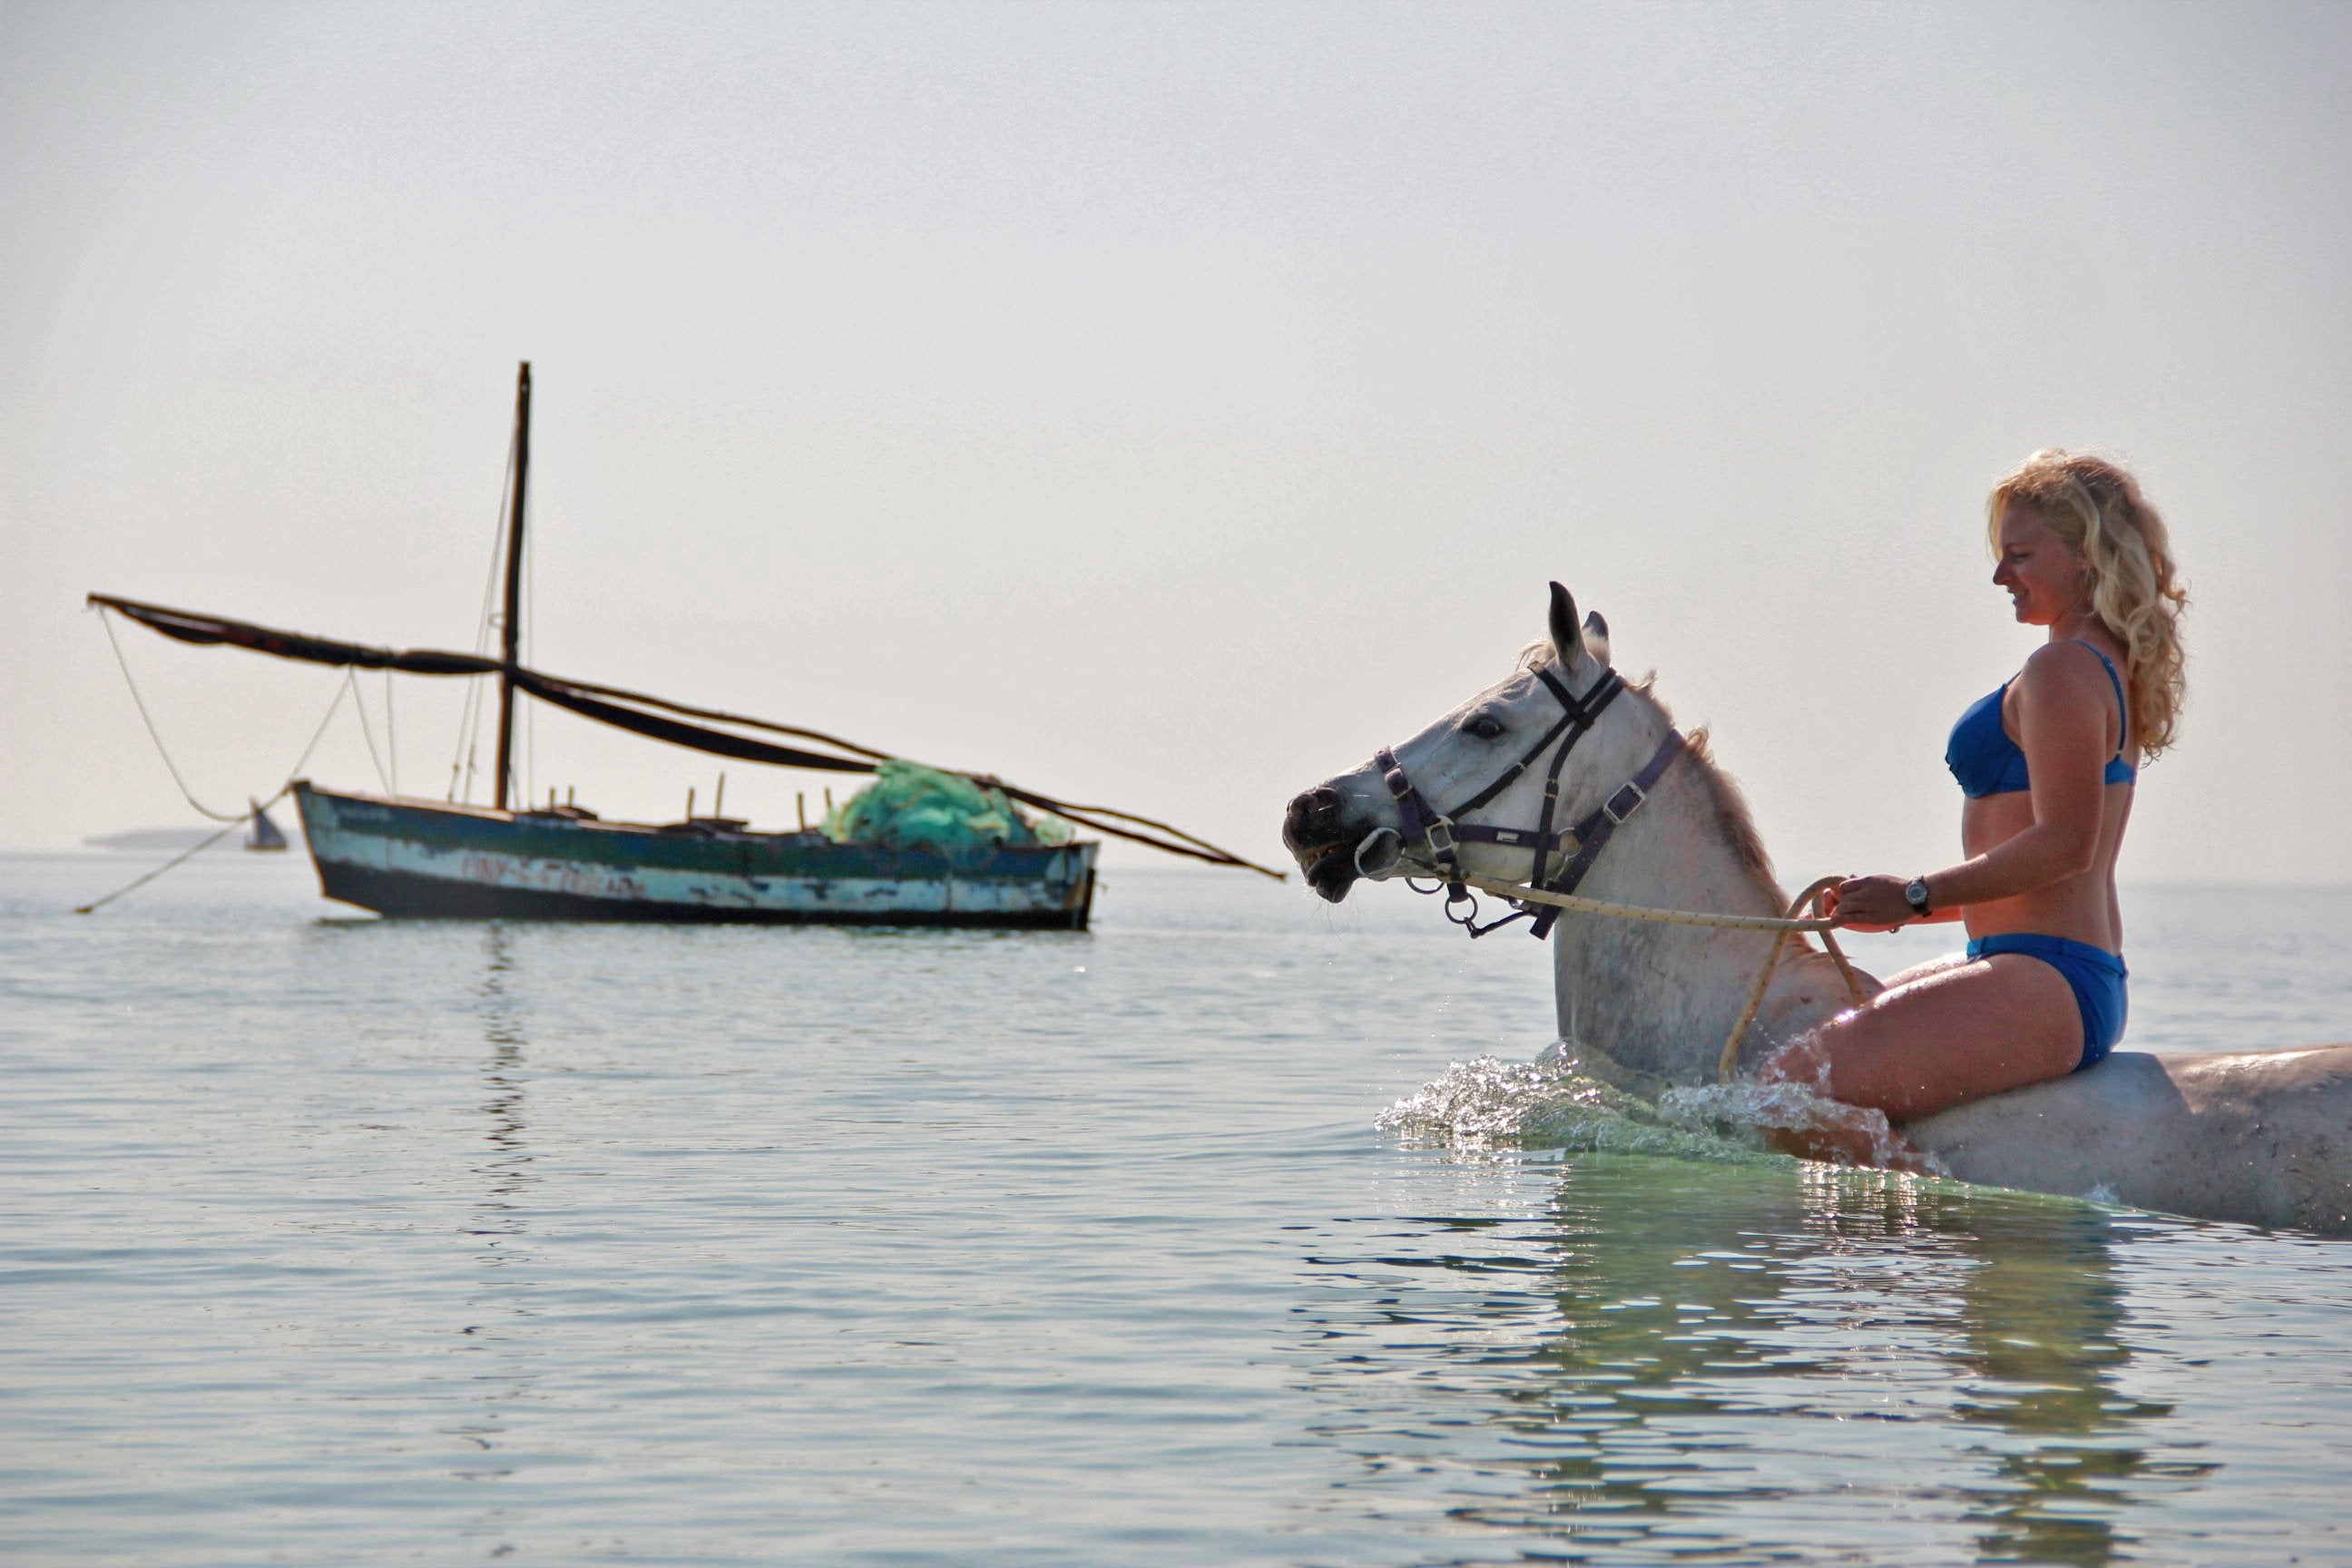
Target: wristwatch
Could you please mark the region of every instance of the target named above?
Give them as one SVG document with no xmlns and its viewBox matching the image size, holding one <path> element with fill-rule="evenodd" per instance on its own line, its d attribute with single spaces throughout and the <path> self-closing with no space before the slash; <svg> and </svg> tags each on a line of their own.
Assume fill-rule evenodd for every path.
<svg viewBox="0 0 2352 1568">
<path fill-rule="evenodd" d="M 1930 912 L 1928 886 L 1926 877 L 1922 875 L 1912 879 L 1904 889 L 1904 895 L 1916 917 L 1925 917 Z"/>
</svg>

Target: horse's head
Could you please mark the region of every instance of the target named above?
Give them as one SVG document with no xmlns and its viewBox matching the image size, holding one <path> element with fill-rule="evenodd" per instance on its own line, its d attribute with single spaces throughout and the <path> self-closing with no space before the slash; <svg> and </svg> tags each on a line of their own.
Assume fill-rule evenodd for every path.
<svg viewBox="0 0 2352 1568">
<path fill-rule="evenodd" d="M 1518 881 L 1528 876 L 1542 819 L 1547 782 L 1563 743 L 1585 742 L 1577 769 L 1560 779 L 1561 797 L 1552 815 L 1549 854 L 1556 854 L 1560 830 L 1578 819 L 1569 808 L 1591 789 L 1578 784 L 1620 763 L 1632 748 L 1603 738 L 1617 730 L 1642 728 L 1630 704 L 1601 712 L 1616 691 L 1605 625 L 1596 614 L 1580 624 L 1571 595 L 1557 582 L 1551 584 L 1549 647 L 1538 643 L 1509 677 L 1469 700 L 1391 752 L 1300 794 L 1288 804 L 1284 837 L 1317 894 L 1337 903 L 1359 878 L 1439 874 L 1448 839 L 1456 864 L 1467 874 Z"/>
</svg>

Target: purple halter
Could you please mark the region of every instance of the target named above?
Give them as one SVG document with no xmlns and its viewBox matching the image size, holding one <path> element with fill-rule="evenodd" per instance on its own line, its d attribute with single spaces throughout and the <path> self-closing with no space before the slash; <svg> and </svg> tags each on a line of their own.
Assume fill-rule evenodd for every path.
<svg viewBox="0 0 2352 1568">
<path fill-rule="evenodd" d="M 1522 918 L 1531 919 L 1530 935 L 1545 939 L 1561 911 L 1556 907 L 1517 906 L 1517 912 L 1483 926 L 1476 923 L 1477 900 L 1465 885 L 1455 847 L 1461 843 L 1489 843 L 1532 851 L 1529 888 L 1572 894 L 1617 828 L 1632 816 L 1685 744 L 1679 731 L 1672 730 L 1643 768 L 1566 833 L 1554 833 L 1562 770 L 1569 754 L 1625 685 L 1612 668 L 1580 699 L 1547 668 L 1533 672 L 1562 705 L 1564 716 L 1496 779 L 1449 814 L 1437 811 L 1413 784 L 1389 747 L 1376 751 L 1374 761 L 1402 816 L 1402 842 L 1426 845 L 1444 883 L 1447 918 L 1475 938 Z M 1549 764 L 1539 821 L 1534 829 L 1502 828 L 1458 820 L 1486 805 L 1519 777 L 1557 740 L 1558 745 Z M 1554 854 L 1561 856 L 1559 869 L 1547 880 L 1547 871 Z M 1458 917 L 1454 907 L 1465 903 L 1470 908 Z"/>
</svg>

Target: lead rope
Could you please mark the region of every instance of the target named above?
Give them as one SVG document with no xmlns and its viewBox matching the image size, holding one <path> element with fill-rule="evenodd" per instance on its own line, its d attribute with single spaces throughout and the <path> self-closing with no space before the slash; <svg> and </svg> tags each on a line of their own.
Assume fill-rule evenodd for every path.
<svg viewBox="0 0 2352 1568">
<path fill-rule="evenodd" d="M 1739 1045 L 1758 1013 L 1790 935 L 1798 929 L 1811 928 L 1818 933 L 1845 983 L 1852 999 L 1858 1006 L 1866 1001 L 1858 977 L 1844 956 L 1826 920 L 1799 921 L 1796 917 L 1809 903 L 1815 906 L 1817 915 L 1819 895 L 1843 879 L 1825 877 L 1810 885 L 1788 905 L 1786 921 L 1778 931 L 1764 965 L 1751 989 L 1744 1009 L 1729 1033 L 1718 1060 L 1718 1082 L 1728 1083 L 1733 1079 Z"/>
<path fill-rule="evenodd" d="M 1810 904 L 1817 908 L 1820 895 L 1843 879 L 1833 876 L 1818 879 L 1790 901 L 1783 917 L 1732 915 L 1667 910 L 1614 902 L 1463 875 L 1459 882 L 1511 900 L 1640 921 L 1717 929 L 1769 931 L 1777 934 L 1766 960 L 1718 1059 L 1718 1081 L 1730 1082 L 1735 1069 L 1738 1047 L 1757 1015 L 1791 934 L 1816 933 L 1833 961 L 1856 1006 L 1867 1002 L 1860 979 L 1834 938 L 1832 921 L 1819 915 L 1801 919 L 1801 911 Z"/>
</svg>

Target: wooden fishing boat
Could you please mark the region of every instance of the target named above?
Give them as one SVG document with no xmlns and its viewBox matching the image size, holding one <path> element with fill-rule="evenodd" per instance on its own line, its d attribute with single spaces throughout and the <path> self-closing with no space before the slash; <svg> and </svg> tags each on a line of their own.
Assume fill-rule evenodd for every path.
<svg viewBox="0 0 2352 1568">
<path fill-rule="evenodd" d="M 1166 823 L 1108 807 L 1073 805 L 986 776 L 929 769 L 823 732 L 531 670 L 520 661 L 530 405 L 530 365 L 519 374 L 510 496 L 503 521 L 504 591 L 498 654 L 373 647 L 96 593 L 88 601 L 183 642 L 238 647 L 286 659 L 438 678 L 495 678 L 500 701 L 490 805 L 431 800 L 327 789 L 297 777 L 278 793 L 293 796 L 324 896 L 392 917 L 979 926 L 1085 930 L 1090 919 L 1100 842 L 1051 830 L 1066 823 L 1198 860 L 1282 877 Z M 845 809 L 825 830 L 753 831 L 743 819 L 693 816 L 667 824 L 609 821 L 572 803 L 534 807 L 520 801 L 513 764 L 518 696 L 667 743 L 740 761 L 834 773 L 878 775 L 872 800 L 888 784 L 927 803 L 922 813 Z M 259 841 L 267 801 L 249 813 Z"/>
<path fill-rule="evenodd" d="M 1095 888 L 1097 843 L 1001 847 L 977 866 L 962 866 L 932 848 L 836 842 L 815 830 L 757 834 L 733 819 L 700 818 L 663 826 L 604 822 L 573 806 L 516 812 L 325 791 L 298 781 L 294 795 L 325 897 L 394 916 L 422 917 L 1087 928 Z"/>
</svg>

